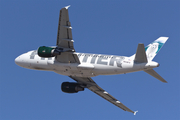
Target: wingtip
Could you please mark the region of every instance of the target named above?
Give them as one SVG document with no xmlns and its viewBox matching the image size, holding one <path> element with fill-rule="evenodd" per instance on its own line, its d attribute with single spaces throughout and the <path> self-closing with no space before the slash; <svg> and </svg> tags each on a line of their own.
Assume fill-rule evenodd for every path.
<svg viewBox="0 0 180 120">
<path fill-rule="evenodd" d="M 64 8 L 68 9 L 71 5 L 69 5 L 65 7 Z"/>
<path fill-rule="evenodd" d="M 139 111 L 134 111 L 134 115 L 137 115 L 135 114 Z"/>
<path fill-rule="evenodd" d="M 164 83 L 168 83 L 165 79 Z"/>
</svg>

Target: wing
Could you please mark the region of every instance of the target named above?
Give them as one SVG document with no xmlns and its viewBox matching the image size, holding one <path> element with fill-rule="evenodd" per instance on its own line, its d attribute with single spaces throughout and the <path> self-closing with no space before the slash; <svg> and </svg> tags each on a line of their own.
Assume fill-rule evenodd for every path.
<svg viewBox="0 0 180 120">
<path fill-rule="evenodd" d="M 135 112 L 131 110 L 124 105 L 119 101 L 112 96 L 107 92 L 100 87 L 89 77 L 78 77 L 70 76 L 70 78 L 74 79 L 74 80 L 83 85 L 84 85 L 90 90 L 100 96 L 113 104 L 122 109 L 125 111 L 131 112 L 135 114 L 133 115 L 135 115 L 137 111 L 135 111 Z"/>
<path fill-rule="evenodd" d="M 73 42 L 75 42 L 72 39 L 72 32 L 71 28 L 72 29 L 71 25 L 69 21 L 68 8 L 71 6 L 67 6 L 67 7 L 62 8 L 60 11 L 58 27 L 57 39 L 57 43 L 56 44 L 59 49 L 63 51 L 60 55 L 56 56 L 56 60 L 62 63 L 80 63 L 78 56 L 75 53 Z"/>
<path fill-rule="evenodd" d="M 66 6 L 68 7 L 65 7 L 60 10 L 59 21 L 58 26 L 57 41 L 56 45 L 60 48 L 66 49 L 66 51 L 75 51 L 74 49 L 73 42 L 74 42 L 72 38 L 72 33 L 71 28 L 72 30 L 71 23 L 69 21 L 68 8 L 71 6 Z"/>
</svg>

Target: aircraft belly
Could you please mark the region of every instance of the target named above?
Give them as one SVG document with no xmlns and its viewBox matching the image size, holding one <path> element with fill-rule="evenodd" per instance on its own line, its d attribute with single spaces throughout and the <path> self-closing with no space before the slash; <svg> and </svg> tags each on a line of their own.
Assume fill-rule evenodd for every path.
<svg viewBox="0 0 180 120">
<path fill-rule="evenodd" d="M 70 63 L 61 63 L 57 61 L 52 61 L 50 62 L 52 63 L 48 62 L 50 66 L 54 67 L 53 68 L 53 71 L 59 74 L 70 76 L 74 76 L 85 77 L 92 77 L 96 76 L 92 73 L 92 71 L 94 68 L 94 66 L 92 65 L 86 64 Z"/>
<path fill-rule="evenodd" d="M 118 74 L 118 71 L 122 68 L 119 68 L 114 66 L 100 65 L 96 65 L 98 64 L 94 65 L 95 67 L 92 71 L 96 76 L 99 75 L 105 75 Z"/>
<path fill-rule="evenodd" d="M 103 65 L 99 65 L 95 64 L 94 66 L 96 67 L 91 71 L 96 75 L 110 75 L 119 74 L 123 74 L 132 72 L 141 70 L 142 69 L 138 66 L 140 65 L 134 65 L 134 63 L 132 62 L 128 62 L 124 61 L 126 62 L 123 61 L 121 65 L 122 66 L 115 66 Z"/>
</svg>

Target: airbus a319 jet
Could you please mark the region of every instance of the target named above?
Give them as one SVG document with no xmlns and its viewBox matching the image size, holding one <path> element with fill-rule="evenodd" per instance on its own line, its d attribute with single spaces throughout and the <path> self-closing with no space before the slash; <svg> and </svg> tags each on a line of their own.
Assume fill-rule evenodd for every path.
<svg viewBox="0 0 180 120">
<path fill-rule="evenodd" d="M 77 82 L 63 82 L 61 86 L 61 90 L 66 93 L 76 93 L 80 91 L 84 91 L 85 88 L 87 88 L 98 95 L 105 99 L 111 103 L 125 111 L 131 112 L 135 115 L 137 111 L 133 111 L 124 105 L 122 103 L 100 87 L 93 81 L 92 77 L 100 75 L 109 75 L 122 74 L 140 71 L 144 71 L 149 74 L 161 81 L 165 83 L 167 82 L 156 72 L 152 69 L 160 65 L 156 62 L 152 61 L 153 59 L 165 43 L 169 37 L 160 37 L 149 45 L 145 47 L 142 43 L 138 44 L 137 50 L 135 54 L 129 57 L 112 55 L 97 54 L 83 53 L 76 52 L 74 48 L 74 41 L 72 37 L 72 28 L 69 19 L 68 10 L 69 6 L 68 6 L 61 9 L 60 11 L 58 27 L 56 46 L 52 47 L 52 46 L 48 47 L 44 46 L 39 47 L 38 50 L 33 50 L 23 54 L 19 56 L 15 59 L 15 63 L 20 66 L 25 68 L 37 70 L 53 71 L 58 74 L 65 75 L 71 78 Z"/>
</svg>

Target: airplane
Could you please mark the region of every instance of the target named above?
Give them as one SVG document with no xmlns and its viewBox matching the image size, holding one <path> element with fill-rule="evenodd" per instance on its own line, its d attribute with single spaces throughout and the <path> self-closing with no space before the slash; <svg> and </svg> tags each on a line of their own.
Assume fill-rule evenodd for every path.
<svg viewBox="0 0 180 120">
<path fill-rule="evenodd" d="M 133 111 L 124 105 L 118 100 L 112 96 L 106 91 L 97 85 L 92 78 L 99 75 L 109 75 L 122 74 L 140 71 L 144 71 L 152 76 L 165 83 L 168 82 L 162 78 L 158 73 L 153 70 L 153 68 L 159 67 L 159 63 L 152 61 L 153 59 L 168 39 L 168 37 L 160 37 L 156 40 L 145 47 L 143 43 L 139 43 L 135 54 L 129 57 L 124 56 L 110 55 L 101 54 L 81 53 L 75 51 L 74 46 L 74 41 L 72 37 L 72 29 L 71 24 L 69 20 L 68 9 L 71 6 L 66 6 L 60 10 L 58 27 L 57 38 L 56 46 L 52 46 L 48 47 L 46 46 L 42 46 L 35 50 L 30 51 L 19 56 L 15 59 L 15 63 L 19 66 L 30 69 L 39 70 L 49 71 L 53 71 L 58 74 L 65 75 L 76 81 L 77 82 L 63 82 L 61 85 L 61 90 L 66 93 L 77 93 L 80 91 L 84 91 L 85 88 L 87 88 L 101 97 L 118 107 L 125 111 L 132 112 L 135 116 L 138 111 Z"/>
</svg>

